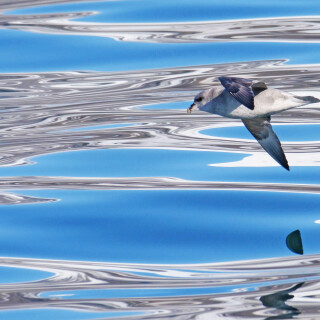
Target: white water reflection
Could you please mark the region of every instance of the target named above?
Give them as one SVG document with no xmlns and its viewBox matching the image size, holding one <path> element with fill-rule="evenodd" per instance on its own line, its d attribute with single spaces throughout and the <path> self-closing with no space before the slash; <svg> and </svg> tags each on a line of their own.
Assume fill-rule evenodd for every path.
<svg viewBox="0 0 320 320">
<path fill-rule="evenodd" d="M 243 153 L 260 153 L 261 149 L 255 141 L 244 142 L 240 139 L 226 139 L 196 134 L 201 130 L 225 125 L 232 126 L 235 120 L 205 115 L 199 112 L 191 117 L 183 110 L 152 110 L 136 108 L 142 106 L 179 101 L 186 101 L 186 108 L 196 92 L 215 83 L 217 76 L 231 72 L 239 76 L 259 79 L 263 78 L 269 86 L 280 87 L 297 94 L 308 88 L 308 93 L 317 96 L 320 86 L 316 81 L 319 77 L 319 65 L 283 65 L 281 61 L 255 61 L 251 62 L 235 63 L 219 65 L 187 67 L 133 72 L 73 72 L 22 74 L 0 74 L 0 86 L 3 90 L 0 135 L 5 144 L 1 147 L 0 161 L 1 165 L 13 165 L 27 163 L 28 158 L 47 153 L 98 148 L 166 148 Z M 318 164 L 317 156 L 318 141 L 311 141 L 307 143 L 295 142 L 284 142 L 283 147 L 291 163 L 296 164 L 294 153 L 304 154 L 299 159 L 299 164 L 305 166 Z M 293 124 L 298 123 L 319 123 L 318 108 L 314 105 L 287 111 L 274 117 L 273 123 Z M 100 127 L 101 130 L 84 131 L 72 130 L 80 127 Z M 103 126 L 116 126 L 127 122 L 133 127 L 119 127 L 103 130 Z"/>
<path fill-rule="evenodd" d="M 210 166 L 221 167 L 245 167 L 249 168 L 258 167 L 277 167 L 278 165 L 271 160 L 268 156 L 259 151 L 259 153 L 253 153 L 252 155 L 245 157 L 239 161 L 228 162 L 216 164 L 209 164 Z M 320 166 L 320 153 L 314 152 L 298 153 L 290 152 L 287 157 L 288 161 L 289 161 L 291 166 L 296 167 L 316 167 Z M 306 147 L 307 143 L 302 143 L 299 145 L 303 148 Z M 292 145 L 292 149 L 296 148 L 297 144 Z M 288 149 L 289 143 L 285 143 Z"/>
<path fill-rule="evenodd" d="M 73 20 L 87 17 L 98 13 L 96 12 L 70 12 L 70 13 L 14 15 L 7 14 L 0 17 L 0 28 L 22 30 L 24 31 L 57 34 L 79 35 L 107 37 L 119 41 L 161 43 L 194 43 L 217 42 L 286 42 L 319 43 L 320 35 L 320 16 L 314 16 L 280 17 L 275 18 L 241 19 L 212 21 L 161 23 L 99 23 L 76 21 Z"/>
<path fill-rule="evenodd" d="M 21 7 L 65 3 L 65 0 L 15 1 L 0 1 L 0 29 L 8 44 L 18 45 L 12 40 L 30 37 L 30 43 L 40 36 L 44 44 L 53 43 L 55 47 L 61 49 L 55 40 L 65 35 L 64 39 L 80 39 L 82 50 L 70 52 L 72 60 L 85 51 L 83 70 L 92 70 L 90 51 L 98 50 L 88 38 L 118 45 L 112 60 L 104 70 L 117 62 L 125 71 L 71 71 L 73 66 L 62 67 L 56 60 L 31 59 L 33 53 L 50 54 L 39 46 L 30 51 L 21 50 L 20 61 L 33 72 L 21 72 L 16 56 L 4 55 L 4 65 L 14 61 L 11 73 L 0 73 L 0 192 L 0 206 L 2 218 L 1 254 L 28 258 L 0 257 L 0 266 L 50 272 L 51 276 L 40 275 L 37 281 L 6 282 L 0 284 L 0 308 L 4 317 L 11 318 L 95 319 L 99 318 L 203 320 L 220 318 L 239 319 L 316 318 L 319 313 L 319 255 L 203 264 L 142 264 L 89 261 L 96 259 L 122 261 L 150 261 L 162 257 L 188 260 L 212 257 L 243 259 L 243 254 L 270 256 L 274 253 L 292 254 L 285 246 L 285 236 L 295 228 L 302 228 L 307 252 L 317 252 L 317 210 L 320 187 L 317 171 L 320 142 L 305 135 L 299 139 L 282 142 L 293 172 L 282 172 L 255 141 L 236 136 L 232 137 L 211 136 L 201 132 L 205 129 L 237 126 L 234 120 L 198 113 L 191 117 L 185 112 L 195 93 L 216 83 L 218 75 L 231 75 L 265 81 L 269 85 L 300 95 L 320 96 L 320 66 L 316 52 L 319 41 L 320 16 L 273 17 L 214 21 L 124 23 L 90 22 L 85 20 L 93 17 L 94 11 L 42 14 L 10 14 L 9 10 Z M 147 67 L 143 50 L 135 52 L 132 42 L 157 50 L 173 44 L 190 47 L 192 66 L 175 67 L 188 64 L 182 59 L 185 52 L 165 57 L 161 69 L 152 59 Z M 273 123 L 287 125 L 320 123 L 319 104 L 283 112 L 273 118 Z M 239 51 L 231 51 L 231 59 L 203 61 L 203 55 L 192 56 L 211 44 L 218 46 L 226 42 L 236 44 Z M 272 53 L 281 41 L 286 44 L 270 57 L 267 52 L 253 55 L 266 41 Z M 121 55 L 124 51 L 139 56 L 134 62 Z M 263 205 L 254 211 L 251 204 L 256 201 Z M 130 196 L 126 190 L 141 191 Z M 112 190 L 98 196 L 98 190 Z M 117 199 L 110 193 L 119 190 Z M 128 210 L 123 203 L 124 194 L 127 201 Z M 69 190 L 79 190 L 67 197 Z M 62 50 L 63 61 L 69 61 Z M 150 200 L 150 189 L 156 199 Z M 88 261 L 75 261 L 79 256 Z M 308 59 L 301 52 L 309 52 Z"/>
<path fill-rule="evenodd" d="M 266 316 L 288 314 L 294 310 L 303 309 L 311 318 L 317 315 L 319 283 L 319 256 L 313 256 L 233 262 L 229 263 L 178 265 L 160 265 L 105 263 L 82 261 L 70 261 L 6 258 L 0 258 L 1 266 L 32 269 L 54 273 L 51 277 L 32 282 L 0 284 L 0 306 L 1 310 L 38 309 L 50 308 L 97 312 L 118 312 L 134 312 L 132 316 L 128 313 L 125 319 L 168 319 L 168 317 L 176 319 L 206 319 L 210 317 L 223 317 L 227 314 L 238 319 L 261 319 L 261 315 Z M 292 300 L 285 303 L 287 293 L 291 293 Z M 244 288 L 239 291 L 232 288 Z M 293 286 L 296 281 L 301 284 Z M 275 313 L 274 308 L 280 309 Z M 112 314 L 116 318 L 118 314 Z"/>
</svg>

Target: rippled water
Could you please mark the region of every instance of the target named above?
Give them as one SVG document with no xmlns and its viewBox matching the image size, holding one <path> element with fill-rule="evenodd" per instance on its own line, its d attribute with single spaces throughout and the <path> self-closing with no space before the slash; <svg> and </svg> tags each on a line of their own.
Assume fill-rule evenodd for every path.
<svg viewBox="0 0 320 320">
<path fill-rule="evenodd" d="M 312 95 L 320 98 L 320 7 L 317 1 L 227 1 L 147 1 L 143 0 L 99 1 L 20 0 L 0 2 L 0 32 L 2 47 L 0 51 L 0 213 L 0 313 L 4 319 L 200 319 L 317 319 L 320 314 L 320 196 L 319 170 L 320 160 L 320 111 L 318 103 L 287 111 L 273 117 L 273 126 L 281 141 L 292 170 L 288 173 L 264 152 L 239 121 L 197 112 L 189 116 L 186 110 L 196 93 L 215 84 L 220 75 L 233 75 L 265 81 L 268 85 L 300 95 Z M 304 255 L 297 255 L 293 247 L 287 246 L 287 236 L 297 229 L 301 232 Z"/>
</svg>

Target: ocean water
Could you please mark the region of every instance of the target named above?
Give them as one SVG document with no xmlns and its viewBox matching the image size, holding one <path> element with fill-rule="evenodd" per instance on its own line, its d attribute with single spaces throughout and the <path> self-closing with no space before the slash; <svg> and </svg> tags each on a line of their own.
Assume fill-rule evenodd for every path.
<svg viewBox="0 0 320 320">
<path fill-rule="evenodd" d="M 274 1 L 156 0 L 82 1 L 48 0 L 0 1 L 0 176 L 0 318 L 12 320 L 29 319 L 173 319 L 177 320 L 240 319 L 320 319 L 320 103 L 289 110 L 272 117 L 272 124 L 281 141 L 291 168 L 289 172 L 278 165 L 256 142 L 240 121 L 197 112 L 191 115 L 186 112 L 196 93 L 217 83 L 217 77 L 230 75 L 265 81 L 270 86 L 299 95 L 310 95 L 320 98 L 320 4 L 316 1 Z"/>
</svg>

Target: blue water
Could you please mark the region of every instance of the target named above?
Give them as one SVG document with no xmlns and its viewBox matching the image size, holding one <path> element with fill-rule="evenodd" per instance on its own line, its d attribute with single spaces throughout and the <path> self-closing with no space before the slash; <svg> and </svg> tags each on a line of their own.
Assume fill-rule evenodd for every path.
<svg viewBox="0 0 320 320">
<path fill-rule="evenodd" d="M 69 310 L 49 309 L 36 309 L 32 310 L 21 310 L 7 311 L 3 311 L 2 314 L 6 319 L 11 320 L 15 320 L 27 317 L 31 319 L 37 320 L 46 319 L 51 320 L 60 319 L 81 320 L 98 319 L 98 317 L 108 318 L 115 317 L 124 317 L 135 316 L 141 314 L 138 312 L 83 312 Z"/>
<path fill-rule="evenodd" d="M 38 164 L 33 165 L 14 167 L 4 167 L 0 168 L 0 173 L 4 176 L 37 176 L 41 175 L 52 176 L 102 177 L 124 177 L 173 176 L 185 179 L 195 179 L 207 180 L 206 176 L 210 175 L 210 172 L 217 171 L 207 165 L 210 163 L 220 163 L 224 161 L 234 161 L 243 159 L 244 155 L 238 154 L 215 152 L 205 152 L 166 150 L 140 149 L 120 149 L 118 150 L 98 150 L 60 153 L 42 156 L 33 160 Z"/>
<path fill-rule="evenodd" d="M 0 241 L 0 253 L 4 256 L 20 256 L 77 260 L 154 263 L 178 263 L 238 260 L 290 255 L 283 239 L 293 230 L 300 228 L 304 238 L 305 248 L 308 253 L 318 252 L 320 237 L 320 226 L 313 221 L 320 219 L 319 210 L 320 201 L 319 196 L 302 194 L 226 191 L 71 191 L 58 191 L 28 191 L 28 195 L 60 199 L 54 203 L 37 204 L 36 211 L 32 205 L 2 207 L 3 212 Z"/>
<path fill-rule="evenodd" d="M 320 59 L 317 50 L 320 45 L 311 43 L 306 44 L 286 43 L 246 43 L 205 43 L 189 44 L 185 43 L 177 44 L 159 44 L 120 42 L 107 38 L 87 36 L 32 34 L 26 32 L 13 30 L 0 30 L 0 35 L 6 50 L 0 52 L 0 69 L 1 73 L 12 72 L 32 72 L 74 70 L 120 71 L 127 70 L 137 70 L 157 68 L 175 67 L 202 64 L 236 62 L 251 60 L 290 59 L 289 63 L 319 63 Z"/>
<path fill-rule="evenodd" d="M 242 124 L 198 111 L 190 115 L 186 112 L 196 92 L 210 87 L 220 75 L 233 75 L 263 80 L 270 86 L 302 95 L 319 95 L 320 54 L 319 31 L 320 7 L 318 1 L 196 1 L 143 0 L 67 2 L 57 0 L 48 5 L 30 1 L 28 8 L 19 4 L 1 5 L 0 95 L 1 103 L 0 134 L 0 296 L 1 316 L 7 319 L 98 319 L 107 318 L 138 319 L 192 319 L 197 317 L 242 319 L 245 311 L 250 319 L 260 319 L 259 313 L 268 316 L 296 316 L 285 309 L 269 308 L 261 303 L 260 297 L 287 289 L 297 283 L 304 282 L 299 295 L 290 302 L 312 319 L 315 306 L 304 304 L 303 293 L 308 297 L 316 297 L 319 269 L 314 269 L 319 259 L 320 227 L 315 221 L 320 219 L 319 152 L 319 105 L 304 106 L 273 117 L 272 124 L 283 146 L 290 165 L 290 172 L 277 165 L 260 147 Z M 297 256 L 286 244 L 286 236 L 298 228 L 301 232 L 304 254 L 317 256 L 298 263 Z M 252 260 L 258 260 L 267 267 L 256 267 Z M 224 269 L 219 262 L 232 263 Z M 304 272 L 300 265 L 308 265 L 310 269 Z M 238 261 L 248 260 L 244 266 Z M 239 309 L 232 301 L 239 301 Z"/>
<path fill-rule="evenodd" d="M 188 104 L 188 102 L 184 101 L 182 102 L 174 102 L 168 103 L 154 104 L 149 106 L 145 106 L 141 107 L 141 109 L 154 110 L 164 110 L 162 109 L 168 110 L 172 109 L 183 110 L 185 111 L 186 107 Z"/>
<path fill-rule="evenodd" d="M 288 1 L 281 2 L 264 0 L 257 2 L 253 0 L 245 0 L 243 1 L 231 0 L 225 3 L 217 0 L 201 0 L 195 5 L 193 0 L 175 1 L 165 0 L 152 2 L 145 0 L 127 0 L 125 1 L 113 1 L 68 3 L 55 5 L 33 7 L 7 11 L 6 14 L 36 14 L 55 13 L 78 12 L 94 11 L 100 13 L 90 17 L 82 18 L 81 21 L 96 22 L 120 22 L 124 23 L 145 22 L 174 22 L 197 21 L 254 18 L 291 16 L 300 15 L 316 15 L 320 13 L 320 9 L 318 3 L 312 0 L 305 1 L 295 0 L 288 5 Z"/>
<path fill-rule="evenodd" d="M 313 125 L 292 125 L 288 126 L 282 125 L 273 125 L 274 130 L 281 141 L 293 141 L 297 142 L 308 141 L 320 141 L 320 134 L 319 125 L 311 124 Z M 208 129 L 199 132 L 203 134 L 212 136 L 216 137 L 229 138 L 236 138 L 249 139 L 253 140 L 254 138 L 244 126 L 240 126 L 238 127 L 227 127 Z"/>
<path fill-rule="evenodd" d="M 0 72 L 20 72 L 70 70 L 133 70 L 183 66 L 188 65 L 218 63 L 252 60 L 275 59 L 289 59 L 289 63 L 319 63 L 318 44 L 278 43 L 230 43 L 164 44 L 158 44 L 119 42 L 106 38 L 87 36 L 40 34 L 11 30 L 0 30 L 3 46 L 7 49 L 0 52 Z M 7 12 L 7 14 L 28 14 L 91 11 L 97 11 L 101 13 L 78 20 L 90 22 L 158 22 L 201 21 L 288 16 L 297 15 L 320 14 L 319 5 L 314 1 L 303 2 L 299 1 L 290 2 L 290 6 L 276 1 L 265 1 L 257 3 L 253 1 L 233 1 L 222 4 L 218 1 L 201 1 L 195 6 L 193 1 L 152 1 L 130 1 L 76 3 L 22 9 Z"/>
<path fill-rule="evenodd" d="M 52 273 L 36 270 L 21 268 L 1 267 L 0 270 L 0 284 L 17 283 L 22 282 L 26 282 L 39 280 L 50 277 L 54 274 Z"/>
<path fill-rule="evenodd" d="M 101 299 L 105 298 L 120 297 L 165 297 L 179 295 L 191 296 L 198 293 L 205 294 L 223 293 L 230 292 L 240 287 L 245 289 L 248 291 L 253 291 L 254 289 L 249 287 L 241 286 L 223 286 L 225 287 L 208 288 L 178 289 L 174 290 L 166 289 L 155 289 L 147 290 L 149 289 L 136 290 L 124 289 L 116 290 L 118 289 L 108 290 L 88 290 L 61 292 L 53 292 L 47 293 L 42 295 L 42 297 L 56 297 L 60 296 L 65 295 L 64 299 L 89 299 L 96 298 Z"/>
<path fill-rule="evenodd" d="M 248 154 L 200 151 L 152 149 L 123 149 L 103 150 L 91 150 L 68 152 L 39 156 L 31 160 L 33 164 L 14 167 L 0 167 L 0 174 L 4 176 L 47 176 L 70 177 L 176 177 L 182 179 L 198 181 L 221 181 L 256 182 L 307 183 L 314 184 L 318 183 L 318 177 L 314 172 L 318 167 L 296 167 L 289 173 L 278 166 L 272 167 L 233 167 L 223 168 L 214 165 L 239 161 L 249 156 Z"/>
</svg>

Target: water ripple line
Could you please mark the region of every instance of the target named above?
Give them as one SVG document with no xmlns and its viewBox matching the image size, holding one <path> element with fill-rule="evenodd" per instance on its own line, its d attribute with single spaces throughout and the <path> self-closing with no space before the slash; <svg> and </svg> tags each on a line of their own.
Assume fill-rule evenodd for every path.
<svg viewBox="0 0 320 320">
<path fill-rule="evenodd" d="M 72 20 L 98 14 L 98 12 L 72 12 L 70 13 L 40 14 L 20 15 L 12 15 L 8 14 L 0 16 L 0 28 L 20 30 L 31 32 L 57 34 L 80 35 L 106 37 L 119 41 L 158 43 L 197 43 L 220 42 L 286 42 L 319 43 L 320 35 L 319 29 L 320 23 L 320 16 L 301 16 L 268 18 L 240 19 L 216 21 L 181 22 L 165 23 L 98 23 L 75 21 Z"/>
<path fill-rule="evenodd" d="M 62 308 L 86 311 L 123 311 L 138 311 L 142 314 L 132 316 L 132 319 L 165 319 L 169 317 L 173 319 L 206 319 L 210 317 L 232 316 L 238 319 L 261 319 L 261 316 L 288 314 L 293 310 L 301 309 L 310 317 L 318 312 L 319 299 L 318 295 L 320 282 L 319 255 L 310 255 L 302 257 L 288 257 L 268 259 L 200 264 L 170 265 L 113 263 L 81 261 L 67 261 L 1 257 L 0 266 L 38 270 L 54 273 L 51 277 L 32 282 L 0 284 L 0 310 Z M 287 302 L 282 296 L 288 292 L 293 293 L 294 297 L 287 308 L 276 308 L 277 304 Z M 100 294 L 99 298 L 82 299 L 81 295 L 85 294 L 87 289 L 92 294 Z M 136 296 L 141 288 L 145 292 L 155 292 L 150 296 Z M 126 288 L 125 297 L 118 297 L 121 288 Z M 200 287 L 207 290 L 201 293 Z M 197 294 L 191 288 L 197 288 Z M 226 291 L 218 290 L 225 287 Z"/>
<path fill-rule="evenodd" d="M 286 65 L 284 59 L 235 63 L 125 72 L 56 72 L 5 74 L 0 74 L 0 99 L 1 103 L 0 120 L 0 138 L 1 144 L 0 165 L 5 166 L 19 165 L 29 163 L 28 159 L 38 155 L 75 150 L 96 149 L 139 148 L 195 150 L 228 152 L 250 154 L 262 152 L 257 142 L 249 140 L 245 143 L 240 139 L 209 136 L 199 133 L 203 129 L 234 126 L 236 121 L 213 116 L 209 117 L 200 113 L 190 116 L 183 110 L 175 109 L 173 102 L 185 101 L 187 107 L 195 93 L 214 84 L 218 75 L 228 74 L 265 80 L 268 85 L 281 88 L 299 94 L 307 94 L 319 96 L 319 86 L 320 65 Z M 274 117 L 273 123 L 292 124 L 319 123 L 319 112 L 318 105 L 290 110 Z M 319 162 L 319 141 L 307 141 L 305 142 L 285 142 L 284 147 L 286 154 L 303 154 L 306 158 L 299 159 L 299 163 L 318 166 Z M 151 110 L 154 104 L 168 104 L 168 109 Z M 107 126 L 104 128 L 89 130 L 94 126 Z M 80 127 L 84 129 L 78 130 L 71 130 Z M 149 109 L 141 108 L 150 105 Z M 125 123 L 131 126 L 121 126 Z"/>
</svg>

